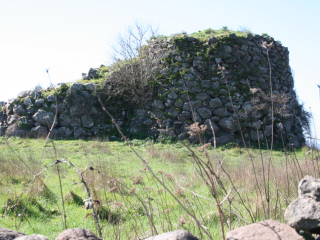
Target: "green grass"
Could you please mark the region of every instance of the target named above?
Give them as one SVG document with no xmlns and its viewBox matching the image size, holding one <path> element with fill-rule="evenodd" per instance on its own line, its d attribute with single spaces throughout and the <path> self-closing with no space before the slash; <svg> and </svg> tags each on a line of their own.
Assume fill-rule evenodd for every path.
<svg viewBox="0 0 320 240">
<path fill-rule="evenodd" d="M 99 200 L 103 205 L 98 207 L 100 223 L 103 227 L 103 233 L 104 239 L 113 239 L 116 234 L 120 234 L 122 239 L 127 239 L 131 236 L 142 236 L 146 237 L 152 235 L 149 221 L 144 207 L 134 194 L 128 192 L 135 187 L 135 192 L 142 200 L 148 210 L 153 213 L 154 223 L 158 233 L 185 228 L 202 239 L 206 238 L 189 216 L 183 226 L 179 224 L 185 215 L 184 211 L 166 191 L 162 192 L 163 187 L 159 185 L 145 169 L 145 167 L 126 144 L 120 141 L 82 140 L 63 140 L 54 142 L 56 151 L 51 143 L 47 143 L 39 171 L 38 166 L 45 140 L 10 138 L 9 142 L 14 154 L 3 140 L 0 140 L 0 226 L 16 230 L 28 196 L 33 175 L 15 154 L 19 155 L 26 165 L 30 167 L 34 173 L 38 172 L 55 161 L 55 152 L 58 159 L 67 159 L 80 169 L 95 199 Z M 145 158 L 152 169 L 185 206 L 199 218 L 202 225 L 206 227 L 214 239 L 221 239 L 217 209 L 211 202 L 203 198 L 197 197 L 190 192 L 177 189 L 181 186 L 207 198 L 213 199 L 208 189 L 199 175 L 189 152 L 181 143 L 162 144 L 144 140 L 134 140 L 130 142 L 140 155 Z M 26 217 L 20 226 L 19 231 L 29 234 L 37 233 L 46 236 L 50 239 L 55 239 L 59 233 L 63 231 L 63 226 L 60 213 L 62 207 L 57 167 L 53 166 L 41 175 L 41 180 L 45 183 L 46 187 L 37 179 L 26 211 Z M 63 197 L 65 201 L 65 205 L 68 228 L 86 228 L 98 234 L 90 211 L 82 208 L 84 199 L 88 199 L 82 184 L 78 183 L 79 177 L 71 166 L 66 164 L 59 164 L 61 175 Z M 245 149 L 236 147 L 228 149 L 219 147 L 217 151 L 223 165 L 234 180 L 238 189 L 248 196 L 246 201 L 251 201 L 252 212 L 256 214 L 256 221 L 264 219 L 259 201 L 256 194 L 257 190 L 255 186 L 250 185 L 252 177 L 247 176 L 247 181 L 243 175 L 250 167 L 250 161 Z M 275 151 L 273 155 L 273 161 L 276 171 L 283 171 L 285 160 L 283 152 Z M 237 200 L 236 194 L 233 194 L 235 207 L 246 220 L 250 218 Z M 254 161 L 260 172 L 259 149 L 249 149 L 250 153 L 254 156 Z M 213 148 L 210 146 L 207 151 L 215 167 L 218 163 Z M 6 210 L 15 204 L 22 193 L 22 197 L 19 205 L 8 212 L 5 216 L 1 216 Z M 218 171 L 228 190 L 232 187 L 220 169 Z M 232 228 L 244 225 L 234 214 Z M 297 194 L 296 189 L 292 188 L 289 193 L 289 200 L 293 200 Z M 308 148 L 296 152 L 299 159 L 305 158 L 305 154 Z M 191 146 L 199 156 L 204 157 L 202 152 L 197 151 L 197 145 Z M 110 176 L 126 185 L 127 188 L 106 176 Z M 265 150 L 261 152 L 266 160 L 269 152 Z M 138 184 L 132 183 L 140 177 L 144 179 Z M 283 221 L 283 216 L 276 215 L 272 217 Z M 118 186 L 116 192 L 109 192 L 114 186 Z M 289 201 L 281 206 L 283 212 Z M 95 170 L 84 170 L 91 165 Z M 224 195 L 219 191 L 221 200 Z M 222 206 L 227 209 L 227 202 Z"/>
</svg>

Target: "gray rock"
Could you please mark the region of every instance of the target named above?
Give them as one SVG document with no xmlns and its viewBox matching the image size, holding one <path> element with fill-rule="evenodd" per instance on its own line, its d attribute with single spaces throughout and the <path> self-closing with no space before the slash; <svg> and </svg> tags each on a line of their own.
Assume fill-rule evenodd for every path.
<svg viewBox="0 0 320 240">
<path fill-rule="evenodd" d="M 214 109 L 215 108 L 221 107 L 223 105 L 222 101 L 218 98 L 214 98 L 216 99 L 212 99 L 209 104 L 210 108 Z"/>
<path fill-rule="evenodd" d="M 95 87 L 95 84 L 93 83 L 88 83 L 84 84 L 85 89 L 88 91 L 94 91 Z"/>
<path fill-rule="evenodd" d="M 97 78 L 98 70 L 93 68 L 90 68 L 87 76 L 88 76 L 89 79 Z"/>
<path fill-rule="evenodd" d="M 252 111 L 252 107 L 253 108 L 251 103 L 249 102 L 245 102 L 241 108 L 247 111 L 247 112 Z"/>
<path fill-rule="evenodd" d="M 67 113 L 68 111 L 68 110 L 65 105 L 64 103 L 60 103 L 59 105 L 58 103 L 58 107 L 57 111 L 59 115 L 60 114 L 63 112 Z M 51 105 L 50 107 L 53 113 L 56 113 L 56 106 L 55 104 L 51 104 Z"/>
<path fill-rule="evenodd" d="M 241 58 L 241 62 L 248 63 L 250 62 L 251 58 L 251 56 L 246 55 L 248 56 L 244 56 Z"/>
<path fill-rule="evenodd" d="M 209 119 L 208 119 L 202 124 L 206 126 L 207 126 L 207 130 L 206 131 L 209 135 L 213 135 L 212 130 L 213 127 L 213 129 L 215 134 L 217 134 L 220 130 L 218 126 L 212 121 Z M 212 128 L 211 127 L 212 125 Z"/>
<path fill-rule="evenodd" d="M 198 86 L 194 86 L 196 87 L 192 87 L 190 90 L 190 93 L 197 93 L 201 92 L 201 88 Z"/>
<path fill-rule="evenodd" d="M 50 94 L 47 98 L 47 101 L 50 102 L 55 102 L 56 101 L 55 96 L 54 94 Z"/>
<path fill-rule="evenodd" d="M 49 138 L 52 139 L 56 139 L 58 131 L 58 129 L 54 128 L 53 128 L 49 134 Z"/>
<path fill-rule="evenodd" d="M 94 123 L 93 119 L 86 115 L 82 115 L 84 116 L 81 116 L 81 120 L 82 124 L 85 128 L 90 128 L 95 125 L 94 124 Z"/>
<path fill-rule="evenodd" d="M 19 128 L 17 123 L 15 123 L 11 125 L 7 128 L 6 133 L 6 135 L 9 137 L 14 136 L 25 137 L 27 132 L 25 129 L 21 129 Z"/>
<path fill-rule="evenodd" d="M 267 68 L 260 66 L 259 67 L 260 73 L 261 75 L 265 75 L 268 74 L 268 68 Z"/>
<path fill-rule="evenodd" d="M 98 110 L 93 106 L 92 105 L 90 112 L 90 114 L 96 115 L 99 114 Z"/>
<path fill-rule="evenodd" d="M 2 107 L 6 105 L 7 103 L 3 101 L 0 101 L 0 107 Z"/>
<path fill-rule="evenodd" d="M 93 96 L 87 92 L 89 91 L 81 91 L 81 96 L 85 98 L 85 99 L 89 99 Z"/>
<path fill-rule="evenodd" d="M 43 126 L 38 122 L 36 122 L 35 121 L 34 126 L 38 127 L 39 126 Z"/>
<path fill-rule="evenodd" d="M 153 102 L 155 108 L 160 109 L 164 109 L 164 105 L 162 100 L 156 99 L 158 100 L 154 100 L 154 104 Z"/>
<path fill-rule="evenodd" d="M 182 109 L 184 104 L 182 100 L 181 99 L 177 99 L 179 100 L 175 101 L 174 106 L 177 108 Z"/>
<path fill-rule="evenodd" d="M 292 130 L 291 129 L 292 126 L 290 121 L 286 121 L 284 124 L 284 127 L 287 133 L 288 133 Z"/>
<path fill-rule="evenodd" d="M 59 119 L 60 126 L 65 127 L 66 127 L 71 124 L 72 120 L 71 119 L 68 115 L 64 114 L 60 114 Z"/>
<path fill-rule="evenodd" d="M 162 118 L 164 115 L 164 113 L 159 111 L 160 110 L 154 110 L 156 111 L 151 111 L 149 112 L 151 117 L 151 118 L 156 119 Z"/>
<path fill-rule="evenodd" d="M 7 116 L 4 112 L 0 111 L 0 123 L 8 121 L 7 120 Z"/>
<path fill-rule="evenodd" d="M 189 95 L 189 98 L 187 94 L 183 94 L 182 93 L 181 98 L 184 102 L 188 102 L 190 97 L 190 101 L 194 100 L 193 99 L 193 97 Z"/>
<path fill-rule="evenodd" d="M 268 137 L 272 135 L 272 125 L 267 125 L 265 128 L 265 135 Z"/>
<path fill-rule="evenodd" d="M 216 39 L 214 36 L 210 36 L 208 39 L 208 43 L 211 44 L 215 43 Z"/>
<path fill-rule="evenodd" d="M 171 113 L 171 116 L 174 118 L 178 117 L 178 115 L 182 112 L 176 109 L 171 109 L 170 108 L 169 113 Z"/>
<path fill-rule="evenodd" d="M 87 131 L 82 128 L 78 128 L 74 133 L 74 137 L 77 138 L 84 138 L 89 137 L 91 136 L 91 132 Z"/>
<path fill-rule="evenodd" d="M 19 115 L 19 116 L 23 116 L 26 112 L 26 109 L 21 105 L 14 105 L 13 109 L 13 113 Z"/>
<path fill-rule="evenodd" d="M 228 111 L 233 112 L 235 111 L 233 110 L 237 111 L 241 108 L 240 107 L 239 105 L 232 105 L 232 103 L 231 102 L 227 102 L 225 105 L 225 107 L 226 107 Z"/>
<path fill-rule="evenodd" d="M 173 104 L 173 100 L 169 99 L 167 99 L 165 103 L 165 107 L 171 107 Z"/>
<path fill-rule="evenodd" d="M 27 109 L 26 109 L 29 115 L 32 115 L 36 113 L 36 111 L 33 107 L 29 106 L 28 105 Z"/>
<path fill-rule="evenodd" d="M 32 138 L 46 138 L 48 134 L 48 131 L 46 127 L 42 126 L 40 126 L 32 128 L 29 134 L 29 137 Z"/>
<path fill-rule="evenodd" d="M 0 136 L 4 136 L 6 133 L 7 127 L 5 127 L 1 126 L 1 123 L 0 125 Z"/>
<path fill-rule="evenodd" d="M 178 135 L 178 138 L 181 140 L 183 140 L 187 138 L 189 136 L 187 134 L 183 133 L 182 133 Z M 182 123 L 181 122 L 181 124 L 182 124 Z"/>
<path fill-rule="evenodd" d="M 193 62 L 193 67 L 196 67 L 202 64 L 202 62 L 204 61 L 195 59 Z"/>
<path fill-rule="evenodd" d="M 196 94 L 196 99 L 202 101 L 204 101 L 210 98 L 208 94 L 206 93 L 200 93 Z"/>
<path fill-rule="evenodd" d="M 177 99 L 178 97 L 178 95 L 173 91 L 172 91 L 168 94 L 168 98 L 173 99 Z"/>
<path fill-rule="evenodd" d="M 141 125 L 141 121 L 139 119 L 135 118 L 134 118 L 132 119 L 131 119 L 129 131 L 132 133 L 135 133 L 139 132 L 139 128 Z"/>
<path fill-rule="evenodd" d="M 76 117 L 73 117 L 71 120 L 70 126 L 71 125 L 72 126 L 74 131 L 78 129 L 80 127 L 81 119 Z"/>
<path fill-rule="evenodd" d="M 12 240 L 22 236 L 26 236 L 24 235 L 26 234 L 19 232 L 13 230 L 0 227 L 0 240 Z"/>
<path fill-rule="evenodd" d="M 237 122 L 233 119 L 230 117 L 228 118 L 223 118 L 219 121 L 218 125 L 224 130 L 227 132 L 232 133 L 236 132 L 239 128 Z"/>
<path fill-rule="evenodd" d="M 248 49 L 248 45 L 244 44 L 241 46 L 241 50 L 247 51 Z"/>
<path fill-rule="evenodd" d="M 178 120 L 182 121 L 187 120 L 189 120 L 191 116 L 191 115 L 190 111 L 182 111 L 178 116 Z"/>
<path fill-rule="evenodd" d="M 9 115 L 13 113 L 13 104 L 11 103 L 7 103 L 5 107 L 6 109 L 6 114 Z"/>
<path fill-rule="evenodd" d="M 28 90 L 24 91 L 20 91 L 22 92 L 18 93 L 17 97 L 23 98 L 26 97 L 31 94 L 32 91 Z"/>
<path fill-rule="evenodd" d="M 66 127 L 62 127 L 58 129 L 56 137 L 59 138 L 67 138 L 71 137 L 73 132 L 69 129 Z"/>
<path fill-rule="evenodd" d="M 190 103 L 191 103 L 192 109 L 192 110 L 196 110 L 197 108 L 201 107 L 201 101 L 192 101 L 188 102 L 185 102 L 183 105 L 183 110 L 186 111 L 191 111 Z"/>
<path fill-rule="evenodd" d="M 208 80 L 202 80 L 200 84 L 201 84 L 201 87 L 206 88 L 211 88 L 212 86 L 212 81 Z"/>
<path fill-rule="evenodd" d="M 228 95 L 228 91 L 225 89 L 220 89 L 219 92 L 220 95 Z"/>
<path fill-rule="evenodd" d="M 53 123 L 55 128 L 58 124 L 58 120 L 57 117 L 54 123 L 55 115 L 55 114 L 51 112 L 47 112 L 43 110 L 39 109 L 32 117 L 33 120 L 42 124 L 43 125 L 49 127 L 50 129 Z"/>
<path fill-rule="evenodd" d="M 260 53 L 260 49 L 256 47 L 253 47 L 252 50 L 253 52 Z"/>
<path fill-rule="evenodd" d="M 19 123 L 20 122 L 25 125 L 29 125 L 27 126 L 32 127 L 34 125 L 34 121 L 33 120 L 28 118 L 29 117 L 22 117 L 19 119 Z"/>
<path fill-rule="evenodd" d="M 80 83 L 75 82 L 70 85 L 70 89 L 76 91 L 80 91 L 85 90 L 84 85 Z"/>
<path fill-rule="evenodd" d="M 212 88 L 216 90 L 217 89 L 218 89 L 220 84 L 217 82 L 213 82 L 212 84 Z"/>
<path fill-rule="evenodd" d="M 176 230 L 176 231 L 164 233 L 159 235 L 150 237 L 144 240 L 200 240 L 200 239 L 196 237 L 187 231 L 183 230 Z M 180 136 L 179 137 L 180 139 Z"/>
<path fill-rule="evenodd" d="M 229 45 L 224 45 L 223 47 L 223 51 L 227 53 L 232 53 L 233 51 L 232 47 L 228 46 Z"/>
<path fill-rule="evenodd" d="M 198 113 L 194 111 L 194 112 L 191 113 L 191 117 L 193 121 L 193 122 L 197 122 L 202 123 L 202 119 L 201 118 L 198 114 Z"/>
<path fill-rule="evenodd" d="M 255 141 L 259 140 L 258 139 L 258 136 L 260 140 L 265 138 L 264 137 L 264 136 L 262 131 L 258 131 L 258 134 L 256 128 L 255 130 L 251 130 L 250 133 L 250 138 Z"/>
<path fill-rule="evenodd" d="M 224 134 L 224 135 L 217 137 L 216 135 L 215 141 L 216 139 L 216 144 L 217 146 L 221 146 L 225 145 L 230 142 L 234 141 L 234 137 L 233 134 Z M 214 140 L 213 138 L 209 141 L 213 144 L 214 144 Z"/>
<path fill-rule="evenodd" d="M 261 222 L 251 224 L 243 227 L 237 228 L 227 233 L 226 240 L 255 240 L 259 239 L 272 240 L 303 240 L 304 238 L 297 233 L 294 229 L 287 225 L 283 223 L 273 220 L 269 219 Z"/>
<path fill-rule="evenodd" d="M 220 58 L 215 58 L 215 62 L 218 64 L 222 63 L 222 59 Z"/>
<path fill-rule="evenodd" d="M 189 81 L 193 79 L 194 77 L 190 72 L 189 74 L 185 74 L 183 78 L 184 78 L 184 79 Z"/>
<path fill-rule="evenodd" d="M 76 104 L 70 107 L 70 115 L 73 116 L 81 116 L 82 114 L 83 109 L 81 104 L 79 103 L 77 104 Z"/>
<path fill-rule="evenodd" d="M 212 115 L 212 113 L 210 109 L 206 107 L 202 107 L 197 109 L 197 113 L 201 116 L 201 118 L 205 119 L 209 119 Z"/>
<path fill-rule="evenodd" d="M 16 240 L 49 240 L 49 239 L 41 235 L 35 234 L 27 236 L 23 236 L 16 238 L 14 239 Z"/>
<path fill-rule="evenodd" d="M 226 117 L 228 115 L 228 111 L 224 108 L 221 107 L 216 109 L 213 111 L 213 114 L 219 117 Z"/>
<path fill-rule="evenodd" d="M 87 229 L 77 228 L 72 228 L 74 229 L 69 229 L 65 230 L 57 236 L 56 240 L 74 240 L 78 239 L 85 240 L 100 240 L 94 233 Z"/>
<path fill-rule="evenodd" d="M 257 128 L 259 130 L 260 129 L 263 122 L 260 120 L 257 121 L 252 123 L 252 127 L 255 131 Z"/>
<path fill-rule="evenodd" d="M 7 124 L 10 125 L 18 121 L 19 117 L 15 115 L 9 115 L 7 118 Z"/>
<path fill-rule="evenodd" d="M 234 53 L 235 56 L 239 57 L 239 58 L 248 54 L 248 52 L 243 50 L 236 50 Z"/>
<path fill-rule="evenodd" d="M 39 99 L 35 101 L 35 106 L 38 107 L 42 107 L 44 103 L 44 99 Z"/>
<path fill-rule="evenodd" d="M 187 81 L 186 84 L 187 88 L 191 88 L 198 84 L 198 82 L 196 81 Z"/>
<path fill-rule="evenodd" d="M 320 234 L 320 180 L 310 176 L 305 176 L 299 183 L 298 189 L 299 197 L 293 201 L 287 208 L 284 215 L 287 224 L 294 228 L 298 230 L 310 231 L 311 233 L 315 233 Z"/>
<path fill-rule="evenodd" d="M 148 112 L 144 109 L 137 109 L 136 111 L 136 115 L 139 117 L 145 117 L 147 113 Z"/>
<path fill-rule="evenodd" d="M 24 105 L 28 106 L 32 105 L 32 99 L 30 97 L 26 97 L 24 101 Z"/>
</svg>

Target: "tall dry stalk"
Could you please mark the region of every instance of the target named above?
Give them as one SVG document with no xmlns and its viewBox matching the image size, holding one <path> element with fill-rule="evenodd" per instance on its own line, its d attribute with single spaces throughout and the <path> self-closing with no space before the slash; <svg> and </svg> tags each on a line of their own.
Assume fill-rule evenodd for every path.
<svg viewBox="0 0 320 240">
<path fill-rule="evenodd" d="M 114 118 L 105 107 L 101 100 L 99 95 L 97 95 L 102 108 L 107 114 L 111 119 L 111 120 L 116 127 L 123 140 L 126 141 L 127 144 L 135 154 L 143 163 L 147 168 L 148 170 L 152 175 L 166 190 L 175 200 L 185 211 L 188 215 L 192 217 L 197 224 L 202 230 L 209 238 L 210 239 L 212 239 L 211 235 L 207 232 L 205 228 L 201 225 L 199 221 L 194 214 L 191 213 L 181 202 L 170 190 L 155 174 L 149 165 L 144 158 L 143 159 L 132 146 L 126 136 L 123 134 L 116 121 Z"/>
</svg>

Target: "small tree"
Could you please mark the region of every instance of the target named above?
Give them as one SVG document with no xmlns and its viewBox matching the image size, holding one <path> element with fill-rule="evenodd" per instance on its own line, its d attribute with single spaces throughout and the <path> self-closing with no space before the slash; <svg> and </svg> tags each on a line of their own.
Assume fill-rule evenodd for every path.
<svg viewBox="0 0 320 240">
<path fill-rule="evenodd" d="M 101 89 L 101 94 L 114 99 L 118 98 L 128 103 L 136 105 L 144 103 L 151 99 L 154 93 L 154 88 L 156 81 L 156 76 L 160 69 L 160 62 L 166 51 L 159 45 L 154 43 L 156 42 L 157 30 L 153 29 L 151 25 L 143 25 L 136 22 L 132 27 L 128 27 L 126 32 L 118 35 L 112 47 L 114 54 L 112 57 L 112 64 L 110 68 L 110 72 L 105 79 Z"/>
</svg>

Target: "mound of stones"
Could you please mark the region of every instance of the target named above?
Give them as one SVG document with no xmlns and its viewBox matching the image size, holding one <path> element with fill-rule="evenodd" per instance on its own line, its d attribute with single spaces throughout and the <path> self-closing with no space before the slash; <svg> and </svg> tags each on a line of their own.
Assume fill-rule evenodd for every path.
<svg viewBox="0 0 320 240">
<path fill-rule="evenodd" d="M 305 142 L 302 128 L 306 121 L 306 117 L 296 97 L 291 69 L 289 65 L 289 50 L 271 37 L 258 35 L 236 36 L 234 33 L 217 37 L 212 36 L 205 41 L 186 36 L 167 38 L 159 40 L 154 39 L 148 43 L 146 52 L 151 56 L 160 52 L 165 54 L 157 70 L 161 84 L 154 89 L 154 96 L 144 104 L 128 106 L 129 99 L 111 99 L 106 105 L 107 109 L 113 114 L 117 123 L 127 133 L 153 137 L 162 133 L 168 136 L 174 136 L 196 142 L 188 132 L 191 125 L 196 122 L 207 127 L 206 138 L 207 142 L 213 142 L 212 126 L 215 133 L 217 145 L 223 145 L 229 142 L 242 142 L 239 125 L 243 133 L 243 137 L 247 144 L 268 139 L 274 134 L 274 143 L 282 143 L 282 135 L 287 143 L 297 148 L 301 147 Z M 75 82 L 70 85 L 58 84 L 56 88 L 59 94 L 56 100 L 52 89 L 27 91 L 20 92 L 17 98 L 0 103 L 0 135 L 17 136 L 41 137 L 47 135 L 52 125 L 51 137 L 62 139 L 73 138 L 85 138 L 93 136 L 112 136 L 116 129 L 103 111 L 94 93 L 95 85 L 91 82 L 83 83 Z M 260 45 L 264 41 L 269 43 L 274 42 L 273 47 L 269 51 L 270 61 L 272 68 L 272 85 L 275 104 L 274 119 L 271 115 L 269 66 L 266 49 Z M 83 74 L 83 81 L 89 81 L 100 76 L 100 72 L 104 68 L 92 69 L 87 74 Z M 120 73 L 115 70 L 109 70 L 106 78 L 110 79 Z M 207 50 L 211 53 L 207 56 L 202 56 Z M 57 111 L 58 117 L 54 117 Z"/>
</svg>

